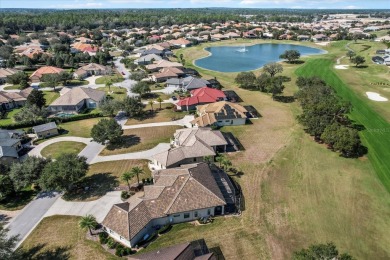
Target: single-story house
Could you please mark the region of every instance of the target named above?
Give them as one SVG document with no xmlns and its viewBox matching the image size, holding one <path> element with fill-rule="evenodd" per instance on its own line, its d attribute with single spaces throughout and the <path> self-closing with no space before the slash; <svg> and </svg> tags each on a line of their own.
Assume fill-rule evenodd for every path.
<svg viewBox="0 0 390 260">
<path fill-rule="evenodd" d="M 16 130 L 4 130 L 0 129 L 0 162 L 6 165 L 10 165 L 14 162 L 18 161 L 19 157 L 18 151 L 19 153 L 23 148 L 22 144 L 21 143 L 21 138 L 24 133 L 24 132 Z"/>
<path fill-rule="evenodd" d="M 65 70 L 63 70 L 63 69 L 51 66 L 46 66 L 42 67 L 33 72 L 31 76 L 30 75 L 30 80 L 34 83 L 40 82 L 43 76 L 49 74 L 58 74 Z"/>
<path fill-rule="evenodd" d="M 189 76 L 184 78 L 178 79 L 170 79 L 166 81 L 167 87 L 175 87 L 182 90 L 189 91 L 200 88 L 205 87 L 210 85 L 210 83 L 206 80 L 199 78 L 191 76 Z"/>
<path fill-rule="evenodd" d="M 58 128 L 55 122 L 50 122 L 48 123 L 32 127 L 33 131 L 37 137 L 38 138 L 45 138 L 57 135 L 59 134 L 58 129 Z"/>
<path fill-rule="evenodd" d="M 76 87 L 71 89 L 67 88 L 63 88 L 61 91 L 62 95 L 58 98 L 52 103 L 48 107 L 49 111 L 54 113 L 59 112 L 78 112 L 86 108 L 92 109 L 97 108 L 106 97 L 106 93 L 103 91 L 97 90 L 90 88 Z"/>
<path fill-rule="evenodd" d="M 209 156 L 213 159 L 217 151 L 225 151 L 228 143 L 221 132 L 217 130 L 213 130 L 210 128 L 188 128 L 186 129 L 180 129 L 175 132 L 173 141 L 171 143 L 173 148 L 153 156 L 149 166 L 152 170 L 171 168 L 180 166 L 186 164 L 201 162 L 203 162 L 205 156 Z"/>
<path fill-rule="evenodd" d="M 192 121 L 191 122 L 193 125 L 201 127 L 214 125 L 219 126 L 239 125 L 243 125 L 246 123 L 247 115 L 246 115 L 248 111 L 242 106 L 238 104 L 225 101 L 221 101 L 219 102 L 197 106 L 197 112 L 199 116 Z"/>
<path fill-rule="evenodd" d="M 172 67 L 181 68 L 184 66 L 181 63 L 168 61 L 169 60 L 158 60 L 160 61 L 155 61 L 154 63 L 146 65 L 146 69 L 150 71 L 158 71 L 164 68 Z"/>
<path fill-rule="evenodd" d="M 30 94 L 33 89 L 33 88 L 30 87 L 25 89 L 18 92 L 10 92 L 0 91 L 0 112 L 1 110 L 5 111 L 10 110 L 14 108 L 20 107 L 25 105 L 27 98 Z"/>
<path fill-rule="evenodd" d="M 170 43 L 174 46 L 173 47 L 179 48 L 183 48 L 191 46 L 192 42 L 183 38 L 180 38 L 175 40 L 170 40 L 169 43 Z"/>
<path fill-rule="evenodd" d="M 312 37 L 313 41 L 317 42 L 322 41 L 329 41 L 329 37 L 327 35 L 321 34 L 317 34 L 313 36 Z"/>
<path fill-rule="evenodd" d="M 204 217 L 221 215 L 225 214 L 224 209 L 227 203 L 217 182 L 222 180 L 216 180 L 208 164 L 204 163 L 187 165 L 178 168 L 161 170 L 153 172 L 154 185 L 149 185 L 144 187 L 144 194 L 142 197 L 132 196 L 125 202 L 113 205 L 112 207 L 102 222 L 103 229 L 107 231 L 108 235 L 117 241 L 129 247 L 134 247 L 140 242 L 150 237 L 155 231 L 155 227 L 191 221 Z"/>
<path fill-rule="evenodd" d="M 159 260 L 157 259 L 166 260 L 214 260 L 223 259 L 218 257 L 212 252 L 210 252 L 203 238 L 195 241 L 183 243 L 163 248 L 145 253 L 138 254 L 133 256 L 130 256 L 129 260 Z"/>
<path fill-rule="evenodd" d="M 171 78 L 177 78 L 181 77 L 184 73 L 181 69 L 173 67 L 167 67 L 169 68 L 164 68 L 159 71 L 159 72 L 151 74 L 151 80 L 158 83 L 161 82 L 163 82 Z"/>
<path fill-rule="evenodd" d="M 18 72 L 17 70 L 9 68 L 0 68 L 0 84 L 2 84 L 6 82 L 8 76 L 10 76 Z"/>
<path fill-rule="evenodd" d="M 83 79 L 90 76 L 95 75 L 107 75 L 111 73 L 112 71 L 112 69 L 108 66 L 106 66 L 94 63 L 91 63 L 81 67 L 74 72 L 74 77 L 77 79 Z"/>
<path fill-rule="evenodd" d="M 177 109 L 185 111 L 196 110 L 196 106 L 204 104 L 213 103 L 219 101 L 221 101 L 226 100 L 226 96 L 223 91 L 207 87 L 201 87 L 203 88 L 196 89 L 191 91 L 191 96 L 180 100 L 176 103 Z"/>
<path fill-rule="evenodd" d="M 298 41 L 306 41 L 310 40 L 310 36 L 306 35 L 298 35 L 297 38 Z"/>
<path fill-rule="evenodd" d="M 142 56 L 134 61 L 135 64 L 140 65 L 146 65 L 151 64 L 155 61 L 159 61 L 162 60 L 162 57 L 158 55 L 154 54 L 147 54 L 149 55 Z"/>
</svg>

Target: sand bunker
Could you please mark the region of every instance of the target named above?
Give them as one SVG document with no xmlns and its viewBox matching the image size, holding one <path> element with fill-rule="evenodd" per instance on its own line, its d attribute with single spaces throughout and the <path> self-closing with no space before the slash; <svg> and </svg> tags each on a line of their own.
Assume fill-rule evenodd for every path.
<svg viewBox="0 0 390 260">
<path fill-rule="evenodd" d="M 330 44 L 330 42 L 318 42 L 314 44 L 316 44 L 322 46 L 328 46 L 326 45 Z"/>
<path fill-rule="evenodd" d="M 344 70 L 348 69 L 349 65 L 335 65 L 336 70 L 337 69 Z"/>
<path fill-rule="evenodd" d="M 366 92 L 366 94 L 370 100 L 372 100 L 382 102 L 388 101 L 388 99 L 384 97 L 383 98 L 380 94 L 373 92 Z"/>
</svg>

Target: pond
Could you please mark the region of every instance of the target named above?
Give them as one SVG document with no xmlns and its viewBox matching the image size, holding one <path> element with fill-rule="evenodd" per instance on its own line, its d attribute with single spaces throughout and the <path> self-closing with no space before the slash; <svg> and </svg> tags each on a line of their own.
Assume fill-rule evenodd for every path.
<svg viewBox="0 0 390 260">
<path fill-rule="evenodd" d="M 222 72 L 239 72 L 259 69 L 267 63 L 280 61 L 279 56 L 287 50 L 296 50 L 300 52 L 302 57 L 303 56 L 327 53 L 326 51 L 315 48 L 290 44 L 257 44 L 250 46 L 241 45 L 239 46 L 221 46 L 204 48 L 211 54 L 209 56 L 196 60 L 194 65 L 207 69 Z"/>
</svg>

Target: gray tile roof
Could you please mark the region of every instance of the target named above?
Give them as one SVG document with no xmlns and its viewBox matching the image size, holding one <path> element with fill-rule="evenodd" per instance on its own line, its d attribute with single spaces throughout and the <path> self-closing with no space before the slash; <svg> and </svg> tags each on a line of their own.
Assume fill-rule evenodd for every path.
<svg viewBox="0 0 390 260">
<path fill-rule="evenodd" d="M 57 129 L 57 126 L 55 122 L 51 122 L 44 124 L 36 126 L 35 126 L 32 128 L 36 134 L 37 133 L 42 132 L 54 129 Z"/>
<path fill-rule="evenodd" d="M 8 157 L 19 158 L 18 154 L 15 148 L 7 146 L 0 146 L 0 158 L 4 157 Z"/>
</svg>

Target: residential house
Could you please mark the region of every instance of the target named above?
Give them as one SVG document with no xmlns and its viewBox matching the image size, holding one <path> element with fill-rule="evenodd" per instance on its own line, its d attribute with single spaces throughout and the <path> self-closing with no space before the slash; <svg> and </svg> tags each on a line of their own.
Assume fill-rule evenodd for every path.
<svg viewBox="0 0 390 260">
<path fill-rule="evenodd" d="M 179 244 L 163 248 L 145 253 L 138 254 L 133 256 L 130 256 L 129 260 L 155 260 L 159 259 L 168 260 L 214 260 L 223 259 L 218 257 L 212 252 L 210 252 L 203 238 L 199 240 L 190 242 L 188 242 Z"/>
<path fill-rule="evenodd" d="M 247 110 L 242 106 L 238 104 L 225 101 L 221 101 L 219 102 L 203 105 L 197 107 L 197 112 L 199 116 L 192 121 L 191 122 L 193 125 L 201 127 L 214 125 L 219 126 L 239 125 L 243 125 L 246 123 L 247 115 Z"/>
<path fill-rule="evenodd" d="M 0 84 L 6 83 L 7 77 L 12 75 L 18 72 L 17 70 L 9 68 L 0 68 Z"/>
<path fill-rule="evenodd" d="M 184 73 L 181 69 L 173 67 L 167 67 L 169 68 L 164 68 L 159 71 L 159 72 L 151 74 L 151 80 L 158 83 L 160 82 L 164 82 L 169 79 L 174 78 L 178 78 L 185 74 Z"/>
<path fill-rule="evenodd" d="M 58 128 L 55 122 L 50 122 L 48 123 L 32 127 L 33 131 L 37 138 L 46 138 L 57 135 L 59 134 L 58 129 Z"/>
<path fill-rule="evenodd" d="M 90 88 L 76 87 L 71 89 L 67 88 L 64 88 L 60 91 L 62 95 L 49 105 L 48 109 L 52 112 L 78 112 L 86 108 L 91 109 L 97 108 L 101 103 L 105 99 L 106 95 L 104 91 L 97 90 Z"/>
<path fill-rule="evenodd" d="M 298 35 L 297 38 L 298 41 L 309 41 L 310 40 L 310 36 L 306 35 Z"/>
<path fill-rule="evenodd" d="M 44 75 L 53 74 L 58 74 L 65 70 L 63 70 L 63 69 L 51 66 L 46 66 L 42 67 L 33 72 L 31 76 L 30 75 L 30 80 L 34 83 L 40 82 L 42 78 Z"/>
<path fill-rule="evenodd" d="M 146 65 L 146 69 L 150 71 L 155 72 L 160 70 L 164 68 L 172 67 L 181 68 L 179 69 L 183 68 L 183 65 L 181 63 L 168 61 L 169 60 L 158 60 L 160 61 L 155 61 L 154 63 Z"/>
<path fill-rule="evenodd" d="M 175 87 L 179 90 L 189 91 L 207 86 L 211 85 L 210 84 L 208 81 L 203 79 L 191 76 L 189 76 L 184 78 L 178 79 L 170 79 L 166 81 L 167 87 Z"/>
<path fill-rule="evenodd" d="M 329 37 L 323 34 L 317 34 L 313 36 L 312 37 L 313 41 L 317 42 L 322 41 L 329 41 Z"/>
<path fill-rule="evenodd" d="M 24 134 L 24 132 L 19 130 L 6 130 L 0 129 L 0 162 L 6 165 L 10 165 L 15 162 L 18 161 L 19 157 L 19 153 L 23 148 L 22 144 L 21 143 L 21 139 Z"/>
<path fill-rule="evenodd" d="M 146 65 L 154 63 L 155 61 L 159 61 L 162 60 L 162 57 L 158 55 L 154 54 L 147 54 L 149 55 L 142 56 L 134 61 L 135 64 L 140 65 Z"/>
<path fill-rule="evenodd" d="M 173 45 L 173 47 L 179 48 L 183 48 L 191 46 L 192 42 L 183 38 L 178 38 L 180 39 L 172 40 L 168 41 Z"/>
<path fill-rule="evenodd" d="M 160 169 L 172 168 L 187 164 L 200 162 L 204 162 L 204 157 L 209 156 L 213 159 L 217 151 L 225 151 L 228 143 L 221 132 L 210 128 L 190 128 L 186 129 L 180 129 L 175 132 L 173 141 L 171 143 L 173 147 L 167 151 L 154 155 L 148 167 L 153 170 Z"/>
<path fill-rule="evenodd" d="M 33 89 L 30 87 L 25 89 L 18 92 L 10 92 L 0 91 L 0 111 L 5 111 L 13 109 L 19 107 L 24 106 L 27 100 L 27 98 Z"/>
<path fill-rule="evenodd" d="M 173 224 L 192 221 L 203 217 L 220 215 L 224 215 L 224 209 L 227 204 L 223 194 L 217 182 L 222 182 L 222 179 L 216 180 L 209 166 L 205 163 L 186 165 L 179 168 L 161 170 L 153 173 L 154 185 L 144 186 L 144 195 L 141 197 L 132 196 L 125 202 L 113 205 L 112 207 L 102 222 L 103 227 L 112 238 L 121 243 L 130 247 L 134 247 L 140 242 L 148 238 L 156 231 L 155 227 L 169 224 Z"/>
<path fill-rule="evenodd" d="M 78 79 L 83 79 L 90 76 L 97 75 L 106 75 L 111 74 L 112 70 L 109 66 L 106 66 L 94 63 L 91 63 L 81 67 L 74 72 L 74 77 Z"/>
<path fill-rule="evenodd" d="M 201 87 L 203 88 L 196 89 L 191 91 L 191 96 L 180 100 L 179 101 L 176 105 L 178 110 L 188 111 L 192 110 L 196 110 L 196 106 L 205 104 L 212 103 L 219 101 L 226 100 L 226 96 L 223 91 L 207 87 Z"/>
</svg>

